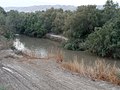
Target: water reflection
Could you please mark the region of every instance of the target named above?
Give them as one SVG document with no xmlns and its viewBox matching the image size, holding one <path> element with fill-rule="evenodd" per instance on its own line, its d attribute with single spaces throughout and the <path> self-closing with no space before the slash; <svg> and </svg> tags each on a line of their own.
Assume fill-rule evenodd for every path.
<svg viewBox="0 0 120 90">
<path fill-rule="evenodd" d="M 116 60 L 104 58 L 101 58 L 99 57 L 86 52 L 79 51 L 75 51 L 65 50 L 59 46 L 62 44 L 49 40 L 45 39 L 33 38 L 24 36 L 20 36 L 19 38 L 21 43 L 22 42 L 25 46 L 25 47 L 31 50 L 35 51 L 42 56 L 47 56 L 48 53 L 50 53 L 54 55 L 57 55 L 55 54 L 59 51 L 61 51 L 63 55 L 65 61 L 71 61 L 75 59 L 77 56 L 78 61 L 84 60 L 84 62 L 91 65 L 92 63 L 99 59 L 101 60 L 105 59 L 103 60 L 106 60 L 106 62 L 112 64 L 116 61 L 117 63 L 116 62 L 117 66 L 119 66 L 120 68 L 120 60 Z"/>
<path fill-rule="evenodd" d="M 13 45 L 17 50 L 22 51 L 26 50 L 25 49 L 25 47 L 23 43 L 22 42 L 21 43 L 19 39 L 15 39 L 14 43 L 13 41 Z"/>
</svg>

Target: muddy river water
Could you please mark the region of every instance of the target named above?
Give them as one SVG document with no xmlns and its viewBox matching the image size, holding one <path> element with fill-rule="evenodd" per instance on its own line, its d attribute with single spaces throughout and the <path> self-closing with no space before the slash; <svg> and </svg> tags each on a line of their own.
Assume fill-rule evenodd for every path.
<svg viewBox="0 0 120 90">
<path fill-rule="evenodd" d="M 106 58 L 101 58 L 97 56 L 87 52 L 80 51 L 76 51 L 66 50 L 62 48 L 60 43 L 58 42 L 52 41 L 47 39 L 33 38 L 25 36 L 21 36 L 17 37 L 20 41 L 25 47 L 26 48 L 31 49 L 29 50 L 37 51 L 35 52 L 42 54 L 40 55 L 45 56 L 49 53 L 53 54 L 54 55 L 60 51 L 60 54 L 61 52 L 65 61 L 72 61 L 76 59 L 76 60 L 80 61 L 84 60 L 83 61 L 89 65 L 90 65 L 94 62 L 99 59 L 100 60 L 104 60 L 108 63 L 112 65 L 112 64 L 116 63 L 117 66 L 120 67 L 120 60 L 113 59 L 109 58 L 110 59 Z"/>
</svg>

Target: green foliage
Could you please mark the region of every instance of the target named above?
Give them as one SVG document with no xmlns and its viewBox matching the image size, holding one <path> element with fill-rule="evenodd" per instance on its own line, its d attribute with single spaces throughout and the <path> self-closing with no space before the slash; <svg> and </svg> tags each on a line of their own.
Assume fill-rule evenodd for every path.
<svg viewBox="0 0 120 90">
<path fill-rule="evenodd" d="M 7 13 L 6 22 L 6 26 L 10 28 L 9 29 L 13 32 L 16 32 L 19 28 L 17 27 L 20 27 L 21 21 L 21 16 L 20 16 L 18 11 L 14 11 L 12 10 L 8 12 Z"/>
<path fill-rule="evenodd" d="M 24 15 L 26 16 L 22 18 L 24 18 L 24 19 L 20 29 L 19 28 L 20 31 L 19 32 L 26 35 L 34 37 L 39 37 L 39 38 L 45 35 L 47 32 L 43 27 L 43 25 L 41 17 L 35 13 L 29 13 L 31 14 L 28 13 Z"/>
<path fill-rule="evenodd" d="M 34 13 L 17 13 L 16 11 L 12 11 L 8 12 L 7 22 L 11 27 L 14 30 L 18 33 L 23 34 L 34 37 L 39 37 L 39 38 L 43 37 L 46 33 L 49 33 L 62 34 L 63 32 L 64 23 L 65 15 L 62 9 L 58 9 L 50 8 L 52 9 L 48 9 L 46 12 L 42 11 L 43 12 L 39 11 Z M 14 17 L 16 18 L 13 18 Z"/>
<path fill-rule="evenodd" d="M 0 14 L 6 15 L 6 14 L 5 10 L 1 7 L 0 8 Z"/>
<path fill-rule="evenodd" d="M 6 13 L 2 7 L 0 7 L 0 25 L 4 25 L 5 23 L 5 19 Z"/>
<path fill-rule="evenodd" d="M 87 47 L 91 52 L 96 53 L 96 54 L 104 57 L 105 56 L 113 57 L 116 58 L 120 58 L 120 18 L 116 18 L 116 19 L 113 20 L 113 19 L 107 22 L 104 26 L 100 28 L 96 28 L 95 32 L 90 34 L 87 39 L 86 42 Z"/>
<path fill-rule="evenodd" d="M 104 4 L 103 9 L 100 10 L 96 8 L 96 5 L 93 5 L 79 6 L 76 11 L 63 11 L 63 9 L 56 9 L 52 8 L 45 11 L 39 11 L 32 13 L 27 13 L 15 11 L 12 10 L 8 12 L 5 12 L 3 8 L 0 7 L 0 34 L 5 36 L 6 38 L 10 38 L 14 36 L 13 33 L 18 33 L 34 37 L 42 38 L 45 34 L 50 33 L 64 35 L 70 40 L 68 42 L 64 44 L 64 47 L 71 50 L 87 50 L 87 49 L 96 54 L 102 56 L 111 56 L 115 58 L 120 58 L 120 40 L 119 42 L 120 37 L 119 36 L 120 32 L 120 28 L 119 24 L 120 20 L 120 9 L 118 5 L 118 3 L 115 3 L 111 0 L 107 0 L 105 6 Z"/>
<path fill-rule="evenodd" d="M 116 16 L 118 12 L 118 3 L 115 3 L 111 0 L 107 0 L 105 5 L 104 6 L 103 14 L 104 18 L 104 22 L 105 22 Z"/>
<path fill-rule="evenodd" d="M 5 38 L 10 39 L 14 38 L 14 35 L 12 31 L 8 29 L 10 28 L 6 27 L 8 26 L 2 25 L 0 27 L 0 35 L 4 36 Z"/>
<path fill-rule="evenodd" d="M 14 34 L 10 31 L 9 31 L 5 32 L 5 34 L 3 36 L 8 39 L 13 39 L 14 38 Z"/>
<path fill-rule="evenodd" d="M 85 47 L 84 42 L 82 42 L 78 39 L 74 40 L 74 39 L 69 41 L 63 45 L 65 49 L 74 50 L 81 50 L 81 51 L 85 50 L 85 49 L 84 45 Z M 80 42 L 82 43 L 79 43 Z"/>
<path fill-rule="evenodd" d="M 68 42 L 64 45 L 64 48 L 71 50 L 79 50 L 79 45 L 77 39 L 76 41 L 72 41 L 72 40 Z"/>
<path fill-rule="evenodd" d="M 72 50 L 88 50 L 92 52 L 92 53 L 96 53 L 97 55 L 105 57 L 105 56 L 110 57 L 116 58 L 120 58 L 120 35 L 119 37 L 120 33 L 120 11 L 116 2 L 116 4 L 111 0 L 107 0 L 106 4 L 104 5 L 104 9 L 100 10 L 96 8 L 97 7 L 93 5 L 83 6 L 78 7 L 77 11 L 72 15 L 73 16 L 68 17 L 67 22 L 69 23 L 65 23 L 65 29 L 68 29 L 66 30 L 65 31 L 65 35 L 69 37 L 69 41 L 63 46 L 66 48 Z"/>
<path fill-rule="evenodd" d="M 120 58 L 120 35 L 119 37 L 120 33 L 120 12 L 118 8 L 118 4 L 113 4 L 115 3 L 111 0 L 107 0 L 106 4 L 104 5 L 103 14 L 100 15 L 102 15 L 101 20 L 103 24 L 103 26 L 101 27 L 97 27 L 95 28 L 95 32 L 91 33 L 86 40 L 86 43 L 85 41 L 87 49 L 93 53 L 97 54 L 97 55 L 105 57 L 105 56 L 110 57 L 116 58 Z"/>
<path fill-rule="evenodd" d="M 0 14 L 0 25 L 5 25 L 5 16 L 2 14 Z"/>
<path fill-rule="evenodd" d="M 58 34 L 62 34 L 63 33 L 64 23 L 64 22 L 66 15 L 63 10 L 64 9 L 56 9 L 53 8 L 49 9 L 45 12 L 42 14 L 43 20 L 44 25 L 43 25 L 46 30 L 50 33 Z"/>
<path fill-rule="evenodd" d="M 6 19 L 7 21 L 6 16 L 7 18 L 7 13 L 5 12 L 3 8 L 0 7 L 0 35 L 1 35 L 7 38 L 8 39 L 13 38 L 13 34 L 6 24 Z"/>
<path fill-rule="evenodd" d="M 70 39 L 70 41 L 64 46 L 66 47 L 64 48 L 69 47 L 68 49 L 77 50 L 84 50 L 83 45 L 85 44 L 83 44 L 87 36 L 95 30 L 93 29 L 97 26 L 99 26 L 98 23 L 97 10 L 95 5 L 90 5 L 86 6 L 82 6 L 78 7 L 77 11 L 74 13 L 76 14 L 74 14 L 67 19 L 68 20 L 67 22 L 69 23 L 65 24 L 65 29 L 67 29 L 66 32 L 65 32 Z"/>
<path fill-rule="evenodd" d="M 56 34 L 61 34 L 63 31 L 64 21 L 64 17 L 62 13 L 57 13 L 56 17 L 53 22 L 52 24 L 52 28 L 51 31 Z"/>
<path fill-rule="evenodd" d="M 70 37 L 71 38 L 84 40 L 88 35 L 89 34 L 94 30 L 94 27 L 98 25 L 96 22 L 97 21 L 98 21 L 96 14 L 96 9 L 97 11 L 96 6 L 92 5 L 87 5 L 89 6 L 82 6 L 78 7 L 77 11 L 75 13 L 71 19 L 71 22 L 73 22 L 69 24 L 72 24 L 67 26 L 71 26 L 70 27 L 68 31 L 70 31 L 68 33 Z"/>
<path fill-rule="evenodd" d="M 2 86 L 0 86 L 0 90 L 7 90 Z"/>
</svg>

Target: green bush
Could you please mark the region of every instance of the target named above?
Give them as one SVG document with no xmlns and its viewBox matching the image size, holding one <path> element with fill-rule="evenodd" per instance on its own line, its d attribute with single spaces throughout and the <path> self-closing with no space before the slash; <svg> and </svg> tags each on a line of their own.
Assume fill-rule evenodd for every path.
<svg viewBox="0 0 120 90">
<path fill-rule="evenodd" d="M 100 28 L 96 28 L 94 33 L 91 33 L 88 37 L 86 41 L 86 46 L 88 49 L 90 51 L 97 54 L 97 55 L 104 56 L 102 57 L 106 56 L 116 58 L 120 58 L 120 19 L 118 18 L 114 19 L 113 21 L 113 19 L 107 22 L 104 26 Z"/>
<path fill-rule="evenodd" d="M 70 50 L 81 50 L 81 51 L 85 50 L 85 47 L 84 42 L 83 42 L 78 39 L 74 40 L 75 39 L 69 41 L 64 44 L 64 48 Z"/>
</svg>

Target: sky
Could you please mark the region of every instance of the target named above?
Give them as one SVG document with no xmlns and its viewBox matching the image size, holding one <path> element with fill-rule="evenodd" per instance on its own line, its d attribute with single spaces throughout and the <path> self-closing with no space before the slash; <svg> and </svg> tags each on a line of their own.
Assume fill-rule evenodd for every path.
<svg viewBox="0 0 120 90">
<path fill-rule="evenodd" d="M 0 0 L 0 6 L 5 7 L 12 7 L 10 6 L 15 7 L 13 6 L 18 7 L 32 6 L 37 5 L 72 5 L 76 6 L 85 5 L 92 4 L 101 5 L 105 4 L 106 0 Z M 114 0 L 112 1 L 120 3 L 120 0 Z"/>
</svg>

